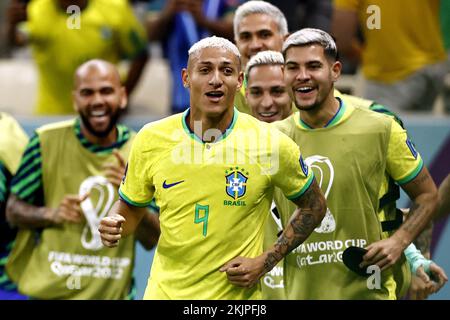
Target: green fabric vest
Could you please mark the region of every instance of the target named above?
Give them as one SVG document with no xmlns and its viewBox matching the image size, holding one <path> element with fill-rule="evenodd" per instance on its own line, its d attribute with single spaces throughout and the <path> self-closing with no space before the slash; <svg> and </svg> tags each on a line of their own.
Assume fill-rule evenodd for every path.
<svg viewBox="0 0 450 320">
<path fill-rule="evenodd" d="M 111 249 L 102 246 L 97 229 L 100 219 L 105 215 L 118 197 L 116 188 L 102 176 L 102 166 L 107 162 L 116 164 L 117 160 L 113 154 L 95 154 L 83 147 L 74 133 L 74 121 L 70 120 L 42 127 L 36 131 L 40 137 L 42 160 L 42 174 L 44 190 L 45 207 L 57 208 L 64 195 L 70 194 L 75 195 L 87 193 L 90 189 L 90 197 L 80 205 L 86 218 L 81 224 L 68 223 L 43 229 L 32 249 L 32 243 L 36 237 L 35 233 L 29 230 L 21 230 L 8 267 L 8 272 L 18 284 L 20 292 L 34 298 L 43 299 L 125 299 L 130 290 L 134 260 L 134 237 L 130 236 L 121 240 L 118 247 Z M 127 160 L 132 138 L 120 150 L 121 155 Z"/>
<path fill-rule="evenodd" d="M 392 269 L 381 273 L 380 289 L 368 289 L 367 279 L 359 276 L 346 268 L 342 261 L 342 253 L 349 246 L 363 247 L 382 238 L 381 225 L 377 214 L 379 205 L 378 195 L 386 167 L 386 158 L 392 120 L 386 116 L 356 107 L 350 117 L 335 126 L 311 130 L 298 130 L 293 116 L 279 123 L 279 128 L 294 140 L 300 146 L 304 160 L 311 168 L 327 199 L 328 210 L 321 224 L 306 241 L 285 258 L 285 280 L 287 296 L 291 299 L 388 299 L 387 279 L 392 279 Z M 280 190 L 275 191 L 275 201 L 285 226 L 289 218 L 296 206 L 281 195 Z"/>
</svg>

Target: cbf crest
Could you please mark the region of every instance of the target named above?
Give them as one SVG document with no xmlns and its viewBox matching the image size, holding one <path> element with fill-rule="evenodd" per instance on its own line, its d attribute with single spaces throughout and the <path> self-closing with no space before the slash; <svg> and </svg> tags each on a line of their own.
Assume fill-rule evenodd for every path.
<svg viewBox="0 0 450 320">
<path fill-rule="evenodd" d="M 237 167 L 226 170 L 225 174 L 226 182 L 226 192 L 229 196 L 235 200 L 245 195 L 246 191 L 247 184 L 248 178 L 248 172 L 242 168 Z"/>
</svg>

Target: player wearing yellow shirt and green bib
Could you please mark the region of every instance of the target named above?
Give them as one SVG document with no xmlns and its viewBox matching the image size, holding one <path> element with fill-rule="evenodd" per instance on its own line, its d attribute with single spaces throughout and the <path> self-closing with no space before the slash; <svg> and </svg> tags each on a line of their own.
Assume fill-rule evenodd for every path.
<svg viewBox="0 0 450 320">
<path fill-rule="evenodd" d="M 154 196 L 159 207 L 161 232 L 144 299 L 261 299 L 259 277 L 271 270 L 284 255 L 306 239 L 311 231 L 320 223 L 324 213 L 324 199 L 310 170 L 303 162 L 298 146 L 284 134 L 233 108 L 234 95 L 241 85 L 243 76 L 240 70 L 239 51 L 230 41 L 211 36 L 198 42 L 190 48 L 188 68 L 183 70 L 183 82 L 190 90 L 190 108 L 183 114 L 178 114 L 146 126 L 138 133 L 129 158 L 127 172 L 119 190 L 121 198 L 101 222 L 99 229 L 105 246 L 116 246 L 121 236 L 133 231 L 141 216 L 141 207 L 145 207 Z M 284 232 L 272 247 L 263 252 L 264 228 L 275 185 L 298 206 Z"/>
<path fill-rule="evenodd" d="M 420 156 L 408 138 L 404 129 L 391 117 L 354 106 L 352 101 L 334 97 L 333 84 L 340 75 L 341 63 L 336 59 L 337 51 L 333 38 L 325 32 L 317 29 L 302 29 L 289 37 L 282 47 L 285 58 L 285 79 L 299 112 L 276 124 L 278 128 L 292 138 L 304 150 L 305 160 L 320 177 L 321 185 L 327 199 L 327 213 L 321 224 L 305 242 L 285 258 L 285 285 L 289 299 L 395 299 L 397 290 L 393 275 L 401 264 L 403 251 L 429 222 L 437 206 L 437 190 Z M 385 205 L 391 202 L 382 200 L 388 192 L 388 177 L 395 180 L 406 192 L 414 202 L 413 215 L 405 221 L 390 229 L 389 238 L 384 234 L 385 228 L 379 213 L 382 208 L 387 216 L 391 211 Z M 364 273 L 367 266 L 374 266 L 380 274 L 380 281 L 376 287 L 369 286 L 366 279 L 348 270 L 343 262 L 343 251 L 352 246 L 367 248 L 360 267 Z M 292 208 L 276 190 L 275 201 L 284 224 Z M 389 215 L 386 219 L 395 219 Z"/>
<path fill-rule="evenodd" d="M 113 250 L 103 247 L 98 230 L 99 222 L 118 198 L 118 187 L 125 170 L 124 158 L 128 156 L 135 133 L 116 122 L 127 101 L 125 89 L 121 84 L 118 72 L 113 64 L 100 60 L 91 60 L 81 65 L 77 70 L 74 81 L 74 103 L 79 114 L 79 118 L 46 125 L 38 128 L 26 147 L 18 169 L 11 182 L 11 193 L 8 199 L 6 214 L 9 224 L 20 227 L 6 267 L 9 278 L 17 284 L 19 292 L 35 299 L 72 299 L 76 300 L 95 299 L 124 299 L 134 297 L 133 273 L 135 244 L 138 238 L 147 250 L 156 243 L 144 230 L 128 238 Z M 157 218 L 146 212 L 146 222 L 139 227 L 143 227 Z"/>
</svg>

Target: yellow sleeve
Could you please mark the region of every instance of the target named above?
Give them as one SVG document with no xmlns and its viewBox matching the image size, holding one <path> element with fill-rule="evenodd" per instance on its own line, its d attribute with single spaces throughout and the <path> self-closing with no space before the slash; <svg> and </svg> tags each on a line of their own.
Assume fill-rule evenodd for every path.
<svg viewBox="0 0 450 320">
<path fill-rule="evenodd" d="M 275 157 L 274 161 L 278 161 L 278 170 L 275 170 L 271 178 L 274 185 L 280 188 L 286 197 L 290 200 L 295 200 L 305 193 L 305 192 L 310 186 L 314 179 L 314 175 L 313 172 L 308 165 L 304 162 L 298 145 L 283 133 L 279 132 L 278 147 L 278 159 Z"/>
<path fill-rule="evenodd" d="M 148 134 L 143 128 L 136 136 L 133 142 L 126 168 L 125 174 L 119 189 L 119 195 L 124 201 L 133 206 L 142 207 L 149 206 L 152 201 L 154 191 L 153 178 L 151 168 L 152 168 L 151 157 L 149 157 L 150 152 L 147 152 L 146 141 L 152 141 L 146 138 Z"/>
<path fill-rule="evenodd" d="M 138 20 L 134 14 L 129 4 L 125 1 L 121 18 L 121 23 L 119 27 L 118 33 L 119 39 L 119 44 L 121 51 L 122 58 L 133 59 L 147 49 L 147 39 L 146 32 L 142 24 Z"/>
<path fill-rule="evenodd" d="M 387 172 L 397 183 L 402 184 L 408 183 L 418 175 L 423 166 L 423 160 L 410 139 L 408 138 L 406 130 L 401 127 L 396 121 L 392 121 L 391 129 L 391 133 L 388 146 L 387 159 Z"/>
</svg>

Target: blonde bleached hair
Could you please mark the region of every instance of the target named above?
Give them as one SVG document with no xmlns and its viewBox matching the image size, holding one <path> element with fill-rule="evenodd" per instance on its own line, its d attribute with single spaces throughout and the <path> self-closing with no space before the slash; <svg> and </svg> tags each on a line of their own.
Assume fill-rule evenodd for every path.
<svg viewBox="0 0 450 320">
<path fill-rule="evenodd" d="M 215 36 L 204 38 L 192 45 L 188 52 L 189 60 L 199 55 L 200 51 L 206 48 L 219 48 L 224 49 L 230 52 L 238 58 L 240 66 L 240 59 L 241 55 L 237 47 L 230 41 L 224 38 Z"/>
<path fill-rule="evenodd" d="M 252 0 L 244 3 L 238 7 L 235 13 L 233 24 L 234 35 L 235 39 L 238 37 L 238 28 L 243 18 L 253 14 L 264 14 L 274 19 L 282 36 L 289 34 L 287 21 L 285 16 L 279 8 L 270 3 L 264 1 L 260 1 Z"/>
<path fill-rule="evenodd" d="M 309 28 L 304 28 L 290 35 L 285 41 L 282 48 L 282 52 L 285 57 L 285 55 L 287 50 L 292 46 L 306 46 L 314 44 L 318 44 L 322 46 L 324 50 L 325 55 L 337 61 L 338 57 L 337 47 L 333 38 L 328 33 L 324 31 L 319 29 Z"/>
<path fill-rule="evenodd" d="M 245 73 L 246 78 L 248 79 L 248 76 L 251 69 L 256 66 L 265 65 L 279 65 L 283 66 L 284 64 L 284 58 L 282 54 L 280 52 L 276 51 L 266 50 L 268 51 L 262 51 L 251 57 L 246 66 Z"/>
</svg>

